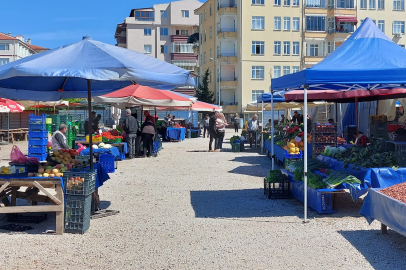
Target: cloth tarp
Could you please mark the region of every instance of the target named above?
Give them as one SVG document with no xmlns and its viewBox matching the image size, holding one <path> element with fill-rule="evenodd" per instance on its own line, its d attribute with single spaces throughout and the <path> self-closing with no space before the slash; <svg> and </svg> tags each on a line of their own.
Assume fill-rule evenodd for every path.
<svg viewBox="0 0 406 270">
<path fill-rule="evenodd" d="M 365 199 L 362 207 L 360 213 L 362 215 L 366 218 L 370 225 L 375 219 L 386 225 L 395 231 L 405 236 L 406 236 L 406 204 L 394 199 L 387 196 L 381 193 L 376 189 L 371 189 Z"/>
<path fill-rule="evenodd" d="M 100 163 L 95 163 L 93 168 L 97 170 L 95 186 L 96 190 L 97 189 L 103 185 L 104 183 L 105 182 L 110 179 L 109 175 L 108 174 L 101 165 Z M 86 168 L 89 169 L 90 169 L 90 167 Z"/>
<path fill-rule="evenodd" d="M 170 138 L 174 140 L 183 141 L 185 138 L 186 129 L 184 128 L 174 128 L 168 127 L 166 133 L 166 138 Z"/>
<path fill-rule="evenodd" d="M 117 147 L 111 147 L 113 148 L 103 149 L 104 148 L 93 149 L 93 153 L 106 154 L 111 154 L 116 157 L 117 157 L 121 154 L 120 153 Z M 90 150 L 88 147 L 80 152 L 80 155 L 86 156 L 90 155 Z"/>
</svg>

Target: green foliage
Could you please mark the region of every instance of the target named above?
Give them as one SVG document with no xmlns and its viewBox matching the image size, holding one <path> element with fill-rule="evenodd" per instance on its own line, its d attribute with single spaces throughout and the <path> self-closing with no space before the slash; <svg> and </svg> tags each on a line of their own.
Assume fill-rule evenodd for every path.
<svg viewBox="0 0 406 270">
<path fill-rule="evenodd" d="M 233 144 L 235 140 L 239 140 L 241 138 L 239 136 L 235 135 L 231 137 L 230 140 L 230 144 Z"/>
<path fill-rule="evenodd" d="M 279 183 L 287 181 L 287 176 L 284 174 L 279 170 L 270 170 L 270 172 L 268 176 L 267 177 L 267 182 L 270 183 Z"/>
<path fill-rule="evenodd" d="M 304 172 L 303 170 L 296 169 L 294 172 L 294 180 L 298 182 L 303 180 Z"/>
<path fill-rule="evenodd" d="M 308 172 L 307 176 L 307 180 L 308 186 L 314 189 L 322 189 L 326 187 L 326 185 L 323 181 L 323 180 L 322 176 L 314 173 Z"/>
<path fill-rule="evenodd" d="M 243 137 L 247 138 L 248 132 L 246 130 L 242 130 L 241 136 L 245 136 Z"/>
<path fill-rule="evenodd" d="M 339 171 L 335 171 L 333 169 L 325 180 L 325 183 L 328 184 L 329 188 L 334 188 L 338 186 L 343 183 L 356 184 L 361 184 L 361 181 L 357 178 L 356 177 L 345 172 Z"/>
<path fill-rule="evenodd" d="M 210 91 L 208 86 L 210 73 L 209 69 L 207 69 L 204 74 L 202 78 L 202 83 L 199 83 L 198 87 L 199 88 L 195 89 L 195 97 L 197 97 L 199 101 L 205 102 L 207 103 L 214 104 L 215 100 L 214 97 L 214 93 Z"/>
<path fill-rule="evenodd" d="M 355 168 L 359 169 L 361 168 L 371 168 L 388 167 L 392 167 L 396 165 L 396 163 L 392 152 L 386 152 L 380 153 L 380 149 L 376 146 L 372 145 L 366 147 L 358 146 L 357 145 L 347 149 L 345 152 L 341 152 L 336 154 L 335 158 L 340 161 L 344 161 L 344 167 L 347 168 L 349 164 L 353 164 Z"/>
</svg>

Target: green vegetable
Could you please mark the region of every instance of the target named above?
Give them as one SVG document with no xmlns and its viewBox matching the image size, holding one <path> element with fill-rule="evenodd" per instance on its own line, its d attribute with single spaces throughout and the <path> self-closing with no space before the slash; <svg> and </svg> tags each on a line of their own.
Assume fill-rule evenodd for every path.
<svg viewBox="0 0 406 270">
<path fill-rule="evenodd" d="M 287 180 L 287 176 L 284 174 L 279 170 L 271 170 L 268 176 L 267 177 L 267 182 L 270 183 L 278 183 L 283 182 Z"/>
<path fill-rule="evenodd" d="M 326 185 L 323 181 L 323 179 L 321 175 L 316 174 L 309 172 L 308 172 L 307 176 L 307 180 L 308 186 L 314 189 L 322 189 L 326 187 Z"/>
<path fill-rule="evenodd" d="M 302 170 L 298 170 L 298 169 L 294 171 L 294 180 L 298 182 L 303 180 L 304 172 Z"/>
<path fill-rule="evenodd" d="M 360 169 L 361 167 L 364 168 L 392 167 L 396 165 L 394 157 L 393 152 L 386 152 L 380 153 L 380 145 L 370 145 L 366 147 L 359 146 L 355 146 L 351 147 L 344 152 L 338 152 L 335 157 L 338 160 L 344 162 L 344 167 L 347 168 L 349 164 L 353 164 L 355 168 Z"/>
<path fill-rule="evenodd" d="M 334 188 L 338 186 L 343 183 L 356 184 L 361 184 L 361 181 L 357 178 L 356 177 L 345 172 L 339 171 L 335 171 L 333 169 L 325 180 L 325 182 L 328 186 L 330 188 Z"/>
<path fill-rule="evenodd" d="M 230 140 L 230 144 L 233 144 L 235 140 L 240 140 L 240 137 L 236 135 L 235 135 L 231 137 Z"/>
</svg>

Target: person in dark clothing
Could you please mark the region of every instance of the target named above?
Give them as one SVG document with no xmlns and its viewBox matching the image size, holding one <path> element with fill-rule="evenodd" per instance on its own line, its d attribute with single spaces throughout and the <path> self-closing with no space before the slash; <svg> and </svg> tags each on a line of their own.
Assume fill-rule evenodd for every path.
<svg viewBox="0 0 406 270">
<path fill-rule="evenodd" d="M 240 117 L 239 117 L 238 113 L 236 113 L 234 119 L 234 125 L 235 133 L 238 133 L 239 125 L 239 121 Z"/>
<path fill-rule="evenodd" d="M 93 122 L 92 126 L 93 132 L 99 131 L 98 130 L 99 121 L 101 120 L 101 114 L 98 114 L 97 117 L 93 118 Z"/>
<path fill-rule="evenodd" d="M 303 115 L 300 114 L 296 111 L 295 111 L 293 116 L 291 122 L 296 123 L 300 125 L 302 122 L 303 124 Z"/>
<path fill-rule="evenodd" d="M 208 131 L 210 135 L 209 146 L 209 152 L 212 152 L 218 149 L 218 139 L 216 125 L 216 121 L 219 116 L 219 113 L 217 112 L 216 111 L 214 115 L 210 117 Z M 212 144 L 214 140 L 215 149 L 213 150 L 212 148 Z"/>
<path fill-rule="evenodd" d="M 156 129 L 155 120 L 153 116 L 149 115 L 149 112 L 147 116 L 146 114 L 146 119 L 142 126 L 141 126 L 144 155 L 143 157 L 147 156 L 148 157 L 152 156 L 152 154 L 153 140 L 156 133 Z"/>
<path fill-rule="evenodd" d="M 138 127 L 138 120 L 131 115 L 131 110 L 127 108 L 126 113 L 125 126 L 125 130 L 127 137 L 128 150 L 129 154 L 129 159 L 131 159 L 135 157 L 136 153 L 136 142 Z"/>
<path fill-rule="evenodd" d="M 92 134 L 94 133 L 93 126 L 92 124 L 92 131 L 91 129 L 90 132 L 88 126 L 89 122 L 89 118 L 88 117 L 85 121 L 84 126 L 85 135 Z M 91 113 L 91 118 L 92 123 L 96 116 L 96 112 L 94 111 L 92 112 Z"/>
</svg>

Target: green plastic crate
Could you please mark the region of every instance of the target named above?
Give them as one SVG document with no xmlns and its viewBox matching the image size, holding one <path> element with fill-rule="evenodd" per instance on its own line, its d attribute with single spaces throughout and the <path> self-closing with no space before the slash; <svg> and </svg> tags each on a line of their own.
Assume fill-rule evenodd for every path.
<svg viewBox="0 0 406 270">
<path fill-rule="evenodd" d="M 240 152 L 240 144 L 239 143 L 236 143 L 232 144 L 232 152 Z"/>
</svg>

